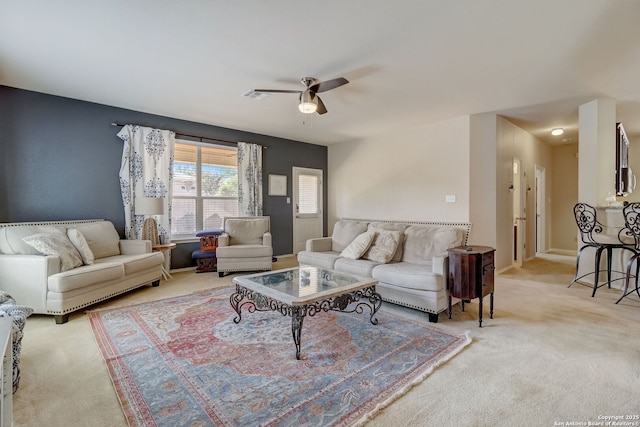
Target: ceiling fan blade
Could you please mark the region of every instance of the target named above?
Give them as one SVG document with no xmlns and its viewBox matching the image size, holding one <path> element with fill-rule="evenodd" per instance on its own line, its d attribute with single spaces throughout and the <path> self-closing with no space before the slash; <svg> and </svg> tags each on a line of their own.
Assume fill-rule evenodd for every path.
<svg viewBox="0 0 640 427">
<path fill-rule="evenodd" d="M 317 97 L 316 95 L 317 103 L 317 108 L 316 112 L 321 115 L 327 113 L 327 110 L 324 104 L 318 95 Z"/>
<path fill-rule="evenodd" d="M 274 93 L 301 93 L 301 91 L 297 90 L 290 90 L 270 89 L 253 89 L 254 92 Z"/>
<path fill-rule="evenodd" d="M 339 77 L 334 79 L 322 82 L 317 83 L 309 87 L 309 91 L 310 90 L 317 93 L 324 92 L 328 91 L 349 83 L 347 79 L 343 77 Z"/>
</svg>

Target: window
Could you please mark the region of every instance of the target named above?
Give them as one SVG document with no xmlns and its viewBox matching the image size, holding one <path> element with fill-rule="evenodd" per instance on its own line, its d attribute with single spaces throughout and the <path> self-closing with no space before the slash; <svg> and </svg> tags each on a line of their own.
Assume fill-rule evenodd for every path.
<svg viewBox="0 0 640 427">
<path fill-rule="evenodd" d="M 319 215 L 319 209 L 318 203 L 319 195 L 319 180 L 318 176 L 312 175 L 306 175 L 300 174 L 298 182 L 299 183 L 298 190 L 299 194 L 298 209 L 298 213 L 302 215 L 308 214 L 313 215 Z"/>
<path fill-rule="evenodd" d="M 234 148 L 176 140 L 174 155 L 173 171 L 172 218 L 172 239 L 193 238 L 197 232 L 203 229 L 222 228 L 222 219 L 227 216 L 238 216 L 238 209 L 237 150 Z"/>
</svg>

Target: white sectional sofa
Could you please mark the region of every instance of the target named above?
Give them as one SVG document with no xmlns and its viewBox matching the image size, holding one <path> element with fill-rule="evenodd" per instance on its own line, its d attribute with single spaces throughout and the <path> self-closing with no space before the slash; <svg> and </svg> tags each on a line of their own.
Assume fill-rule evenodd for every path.
<svg viewBox="0 0 640 427">
<path fill-rule="evenodd" d="M 69 313 L 147 284 L 158 285 L 162 274 L 163 255 L 159 252 L 152 252 L 151 242 L 146 240 L 121 240 L 113 224 L 104 220 L 81 220 L 77 221 L 51 221 L 27 223 L 0 223 L 0 289 L 11 295 L 18 304 L 31 307 L 35 313 L 53 315 L 57 324 L 68 322 Z"/>
<path fill-rule="evenodd" d="M 378 280 L 377 291 L 385 301 L 427 312 L 431 322 L 437 322 L 439 313 L 448 309 L 448 282 L 449 278 L 447 249 L 467 244 L 471 226 L 469 223 L 424 222 L 403 222 L 348 219 L 342 219 L 335 223 L 332 236 L 307 240 L 306 250 L 298 253 L 298 262 L 302 265 L 312 265 L 370 277 Z M 460 300 L 454 299 L 455 304 Z"/>
</svg>

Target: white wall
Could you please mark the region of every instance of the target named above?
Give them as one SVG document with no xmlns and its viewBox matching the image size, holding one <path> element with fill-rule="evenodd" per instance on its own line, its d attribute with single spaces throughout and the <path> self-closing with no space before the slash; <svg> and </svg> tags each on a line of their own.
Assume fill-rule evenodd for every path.
<svg viewBox="0 0 640 427">
<path fill-rule="evenodd" d="M 497 175 L 496 171 L 497 153 L 497 128 L 496 124 L 497 116 L 493 114 L 481 114 L 471 116 L 470 137 L 470 210 L 469 215 L 472 226 L 470 243 L 490 246 L 498 249 L 496 236 L 498 224 L 497 217 L 497 196 L 496 189 Z"/>
<path fill-rule="evenodd" d="M 551 203 L 551 215 L 550 220 L 553 231 L 550 242 L 550 248 L 563 251 L 570 251 L 575 253 L 577 245 L 577 228 L 573 212 L 573 207 L 578 201 L 578 142 L 552 147 L 552 163 L 553 173 Z"/>
<path fill-rule="evenodd" d="M 604 205 L 603 196 L 614 191 L 615 185 L 614 173 L 615 167 L 615 129 L 611 126 L 615 121 L 609 103 L 605 104 L 608 108 L 604 115 L 604 134 L 602 142 L 598 142 L 599 134 L 598 126 L 599 116 L 598 104 L 597 100 L 587 104 L 582 111 L 581 132 L 586 141 L 593 139 L 592 143 L 596 148 L 585 146 L 585 141 L 552 147 L 552 167 L 553 171 L 551 205 L 551 226 L 553 231 L 550 248 L 575 253 L 577 246 L 577 229 L 572 209 L 576 203 L 590 200 L 597 205 Z M 629 163 L 636 174 L 640 171 L 640 135 L 628 135 L 630 142 Z M 588 180 L 583 189 L 585 200 L 578 197 L 579 158 L 586 163 L 583 172 L 583 179 Z M 618 197 L 617 201 L 640 202 L 640 187 L 627 197 Z M 599 154 L 598 150 L 606 150 L 606 156 Z M 589 107 L 596 110 L 588 111 Z M 579 151 L 580 146 L 585 149 Z"/>
<path fill-rule="evenodd" d="M 616 146 L 615 142 L 616 102 L 610 98 L 603 98 L 594 100 L 579 107 L 579 146 L 578 197 L 580 202 L 587 203 L 593 206 L 603 206 L 608 195 L 615 195 L 615 160 Z"/>
<path fill-rule="evenodd" d="M 328 236 L 332 231 L 334 222 L 340 218 L 472 222 L 470 243 L 496 247 L 496 268 L 503 269 L 512 265 L 513 231 L 513 197 L 508 188 L 513 154 L 524 163 L 530 187 L 535 185 L 535 165 L 545 167 L 547 175 L 547 194 L 550 198 L 552 177 L 549 147 L 511 122 L 492 113 L 462 117 L 361 140 L 328 146 Z M 527 258 L 535 256 L 535 220 L 527 223 Z M 535 219 L 535 194 L 532 190 L 527 195 L 527 202 Z M 445 203 L 445 195 L 456 195 L 456 203 Z M 551 217 L 549 202 L 546 214 L 547 218 Z"/>
<path fill-rule="evenodd" d="M 469 115 L 416 128 L 401 130 L 371 138 L 329 146 L 328 153 L 328 209 L 329 235 L 336 220 L 340 218 L 350 218 L 468 222 L 469 217 L 470 158 L 469 151 Z M 445 195 L 456 195 L 456 203 L 445 203 Z"/>
<path fill-rule="evenodd" d="M 509 186 L 512 181 L 513 169 L 512 162 L 514 158 L 520 161 L 526 175 L 526 187 L 533 189 L 526 192 L 526 246 L 524 259 L 533 258 L 536 252 L 536 215 L 535 172 L 536 165 L 544 168 L 546 173 L 545 190 L 547 200 L 545 214 L 547 219 L 546 238 L 548 243 L 552 232 L 551 225 L 551 206 L 550 199 L 552 192 L 553 173 L 551 159 L 551 150 L 546 144 L 516 125 L 501 116 L 497 118 L 497 178 L 496 201 L 497 207 L 496 218 L 497 222 L 496 241 L 496 268 L 500 270 L 512 265 L 513 253 L 514 229 L 513 201 L 514 193 L 509 190 Z"/>
<path fill-rule="evenodd" d="M 356 141 L 330 146 L 328 150 L 328 235 L 332 233 L 333 225 L 338 218 L 441 221 L 472 222 L 471 243 L 496 247 L 496 269 L 511 267 L 513 251 L 513 193 L 509 192 L 514 157 L 521 161 L 526 171 L 528 186 L 535 188 L 535 167 L 544 167 L 546 174 L 546 249 L 575 249 L 575 223 L 572 210 L 578 196 L 578 160 L 575 156 L 577 144 L 552 148 L 505 118 L 490 114 L 467 116 Z M 527 193 L 526 259 L 534 257 L 536 250 L 535 190 Z M 640 175 L 640 147 L 634 147 L 639 135 L 630 135 L 630 163 L 635 172 Z M 640 187 L 627 200 L 640 201 Z M 445 203 L 445 195 L 456 195 L 456 203 Z M 602 167 L 613 170 L 616 163 L 610 165 Z"/>
</svg>

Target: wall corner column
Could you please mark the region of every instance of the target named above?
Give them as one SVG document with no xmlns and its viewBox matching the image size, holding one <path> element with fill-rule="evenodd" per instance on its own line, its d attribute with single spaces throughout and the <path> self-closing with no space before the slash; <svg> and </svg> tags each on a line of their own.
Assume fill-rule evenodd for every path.
<svg viewBox="0 0 640 427">
<path fill-rule="evenodd" d="M 614 99 L 607 98 L 593 100 L 579 107 L 579 155 L 578 178 L 578 201 L 595 206 L 601 206 L 605 204 L 605 199 L 610 193 L 615 194 L 615 141 L 616 103 Z"/>
</svg>

